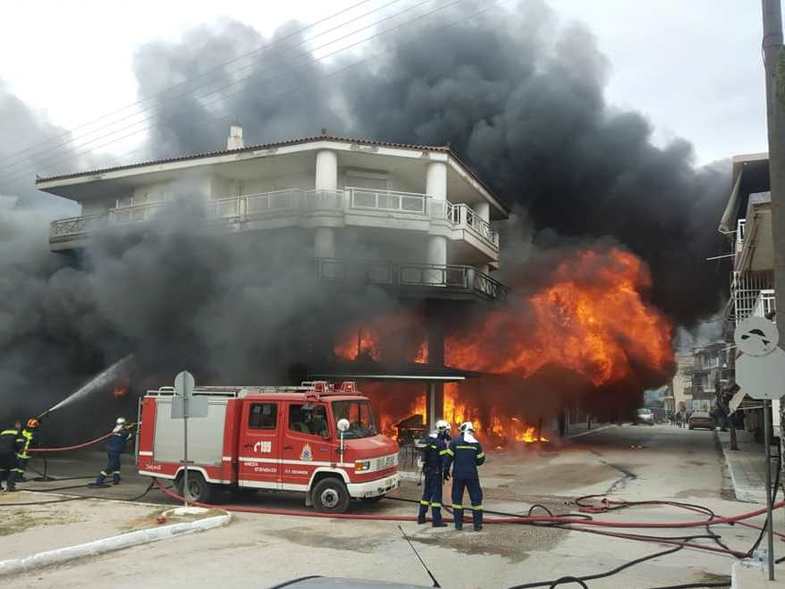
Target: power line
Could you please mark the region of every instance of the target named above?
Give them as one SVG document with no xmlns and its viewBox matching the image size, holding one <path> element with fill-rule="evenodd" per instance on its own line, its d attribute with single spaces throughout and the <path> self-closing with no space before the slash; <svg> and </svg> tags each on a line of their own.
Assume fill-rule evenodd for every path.
<svg viewBox="0 0 785 589">
<path fill-rule="evenodd" d="M 292 48 L 306 45 L 313 40 L 339 29 L 348 24 L 382 10 L 402 0 L 391 0 L 382 6 L 364 13 L 318 34 L 310 39 L 305 39 Z M 173 89 L 180 86 L 186 86 L 191 80 L 186 80 L 172 87 L 168 90 L 148 98 L 152 100 L 160 96 L 165 101 L 173 100 L 187 95 L 209 86 L 213 82 L 208 82 L 183 91 L 177 94 L 170 94 Z M 149 107 L 130 114 L 83 134 L 87 136 L 143 114 L 147 111 L 154 112 L 162 107 L 164 102 L 158 102 Z M 154 117 L 148 117 L 95 137 L 74 147 L 79 149 L 151 119 Z M 43 149 L 29 157 L 36 157 L 40 159 L 43 154 L 44 161 L 50 157 L 44 154 L 60 151 L 65 147 L 86 137 L 76 136 L 53 146 Z M 372 27 L 392 17 L 387 17 L 353 31 L 345 35 L 316 47 L 313 51 L 319 50 Z M 27 163 L 26 159 L 20 159 L 5 167 L 5 171 L 12 171 L 19 166 Z M 229 61 L 238 61 L 252 54 L 263 52 L 266 48 L 261 48 Z M 238 69 L 238 71 L 252 69 L 256 64 L 252 62 Z M 225 87 L 237 84 L 249 76 L 241 76 Z M 210 70 L 213 74 L 223 66 L 219 66 Z M 407 11 L 405 9 L 392 16 L 397 16 Z M 310 56 L 308 51 L 299 54 Z M 213 92 L 222 90 L 220 86 Z M 276 46 L 275 51 L 283 49 Z M 421 4 L 432 0 L 424 0 Z M 206 73 L 196 77 L 204 77 Z M 293 35 L 287 35 L 286 40 Z"/>
<path fill-rule="evenodd" d="M 456 5 L 464 0 L 453 0 L 377 33 L 315 59 L 310 53 L 304 53 L 308 58 L 307 60 L 316 63 L 374 39 L 398 30 L 412 22 L 421 20 L 449 7 Z M 254 76 L 246 76 L 215 90 L 211 91 L 198 98 L 204 99 L 211 96 L 215 97 L 202 105 L 206 106 L 226 97 L 234 95 L 244 90 L 243 86 L 229 94 L 218 94 L 227 88 L 237 85 Z M 134 136 L 152 127 L 148 125 L 118 137 L 113 137 L 107 141 L 92 146 L 90 150 L 83 150 L 73 153 L 64 154 L 59 159 L 73 155 L 79 155 Z M 155 118 L 150 116 L 125 127 L 96 138 L 79 146 L 84 147 L 102 139 L 110 137 L 124 130 L 134 128 Z M 323 77 L 332 77 L 366 61 L 370 58 L 364 58 Z M 387 17 L 366 28 L 370 28 L 383 21 L 388 20 L 410 10 L 411 7 Z M 492 1 L 483 9 L 479 10 L 476 14 L 483 12 L 497 2 Z M 463 17 L 453 22 L 450 26 L 464 21 L 467 17 Z M 343 37 L 351 36 L 364 29 L 359 29 Z M 431 0 L 425 0 L 417 5 L 418 6 L 426 3 Z M 287 94 L 289 91 L 275 95 L 280 96 Z M 50 161 L 50 165 L 57 162 L 56 161 Z M 279 74 L 269 80 L 284 74 Z M 295 92 L 298 88 L 291 88 Z M 53 153 L 49 158 L 54 157 Z"/>
<path fill-rule="evenodd" d="M 128 104 L 116 110 L 110 112 L 58 134 L 54 135 L 54 139 L 72 136 L 74 131 L 92 126 L 98 122 L 121 113 L 129 109 L 153 100 L 177 88 L 191 83 L 195 80 L 211 75 L 233 63 L 268 50 L 271 46 L 263 46 L 235 57 L 210 68 L 196 76 L 170 86 L 152 95 Z M 276 41 L 276 44 L 283 44 L 283 42 L 319 25 L 374 0 L 361 0 L 340 11 L 298 29 Z M 11 159 L 21 156 L 35 150 L 38 145 L 43 145 L 46 140 L 39 143 L 29 145 L 14 154 Z"/>
</svg>

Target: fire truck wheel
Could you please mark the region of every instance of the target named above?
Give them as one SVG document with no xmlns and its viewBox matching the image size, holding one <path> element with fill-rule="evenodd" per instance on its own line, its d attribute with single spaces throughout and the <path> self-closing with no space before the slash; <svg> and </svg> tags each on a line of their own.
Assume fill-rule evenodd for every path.
<svg viewBox="0 0 785 589">
<path fill-rule="evenodd" d="M 343 482 L 336 478 L 325 478 L 316 484 L 312 492 L 312 498 L 314 506 L 318 512 L 339 513 L 343 513 L 347 511 L 350 503 L 350 498 L 347 490 Z"/>
<path fill-rule="evenodd" d="M 212 496 L 212 486 L 206 482 L 202 474 L 198 472 L 192 472 L 189 468 L 188 477 L 188 500 L 203 503 L 209 503 Z M 178 478 L 177 485 L 177 490 L 182 497 L 183 491 L 183 479 L 182 475 Z"/>
</svg>

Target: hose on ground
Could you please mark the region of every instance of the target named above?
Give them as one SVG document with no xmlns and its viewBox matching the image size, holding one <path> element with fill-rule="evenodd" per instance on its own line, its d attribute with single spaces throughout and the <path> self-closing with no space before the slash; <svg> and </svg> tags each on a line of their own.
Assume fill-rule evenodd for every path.
<svg viewBox="0 0 785 589">
<path fill-rule="evenodd" d="M 112 435 L 112 431 L 94 439 L 75 445 L 62 447 L 42 448 L 30 448 L 27 452 L 34 453 L 52 453 L 70 451 L 76 450 L 91 446 L 100 442 Z"/>
</svg>

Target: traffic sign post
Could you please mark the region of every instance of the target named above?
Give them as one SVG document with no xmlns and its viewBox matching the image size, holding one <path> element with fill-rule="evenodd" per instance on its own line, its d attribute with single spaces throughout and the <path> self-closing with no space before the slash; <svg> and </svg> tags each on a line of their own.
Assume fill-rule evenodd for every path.
<svg viewBox="0 0 785 589">
<path fill-rule="evenodd" d="M 176 376 L 175 383 L 175 395 L 180 397 L 182 405 L 182 414 L 184 430 L 183 460 L 182 462 L 184 470 L 183 475 L 183 489 L 184 507 L 188 509 L 188 428 L 189 406 L 195 385 L 195 381 L 193 375 L 187 371 L 182 371 Z M 173 418 L 175 413 L 175 399 L 173 399 L 172 410 Z"/>
<path fill-rule="evenodd" d="M 771 436 L 771 399 L 779 399 L 785 391 L 785 352 L 778 345 L 780 336 L 775 323 L 759 317 L 751 317 L 738 324 L 734 333 L 737 349 L 741 354 L 736 361 L 736 381 L 742 391 L 751 397 L 763 401 L 764 443 L 767 514 L 766 526 L 768 534 L 768 565 L 769 579 L 774 580 L 773 524 L 772 503 L 770 442 Z"/>
</svg>

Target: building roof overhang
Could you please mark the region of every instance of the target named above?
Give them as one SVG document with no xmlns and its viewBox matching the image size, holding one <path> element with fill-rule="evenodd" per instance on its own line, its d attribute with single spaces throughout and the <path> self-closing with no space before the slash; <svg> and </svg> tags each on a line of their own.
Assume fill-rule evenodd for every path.
<svg viewBox="0 0 785 589">
<path fill-rule="evenodd" d="M 223 164 L 253 159 L 325 149 L 341 150 L 445 162 L 454 173 L 484 197 L 493 206 L 495 218 L 505 218 L 511 213 L 506 204 L 480 179 L 476 173 L 447 146 L 435 146 L 399 143 L 325 135 L 248 146 L 231 150 L 220 150 L 179 156 L 54 176 L 37 178 L 35 185 L 37 189 L 74 200 L 77 193 L 74 189 L 96 183 L 127 180 L 134 177 L 150 174 L 162 174 L 192 170 L 209 165 Z"/>
</svg>

